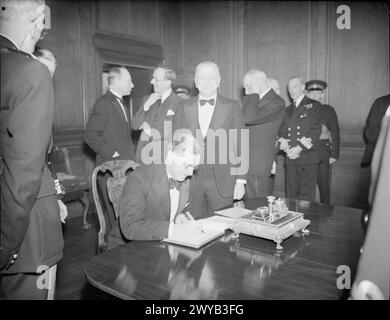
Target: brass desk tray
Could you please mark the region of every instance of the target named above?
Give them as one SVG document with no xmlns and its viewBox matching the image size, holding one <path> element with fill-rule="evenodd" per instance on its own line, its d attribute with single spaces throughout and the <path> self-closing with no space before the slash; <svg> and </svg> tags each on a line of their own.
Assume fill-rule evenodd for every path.
<svg viewBox="0 0 390 320">
<path fill-rule="evenodd" d="M 305 228 L 310 224 L 310 220 L 304 219 L 302 213 L 292 211 L 288 211 L 285 215 L 279 218 L 272 218 L 268 215 L 263 218 L 254 211 L 240 218 L 232 228 L 234 232 L 238 234 L 241 233 L 272 240 L 276 243 L 276 249 L 283 249 L 281 243 L 296 232 L 301 231 L 305 234 L 309 234 L 309 230 Z"/>
</svg>

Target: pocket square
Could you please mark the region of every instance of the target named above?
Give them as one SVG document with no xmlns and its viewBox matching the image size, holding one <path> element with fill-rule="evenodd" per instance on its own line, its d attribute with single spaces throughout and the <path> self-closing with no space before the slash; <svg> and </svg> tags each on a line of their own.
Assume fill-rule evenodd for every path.
<svg viewBox="0 0 390 320">
<path fill-rule="evenodd" d="M 169 116 L 173 115 L 176 113 L 171 109 L 168 110 L 166 115 Z"/>
</svg>

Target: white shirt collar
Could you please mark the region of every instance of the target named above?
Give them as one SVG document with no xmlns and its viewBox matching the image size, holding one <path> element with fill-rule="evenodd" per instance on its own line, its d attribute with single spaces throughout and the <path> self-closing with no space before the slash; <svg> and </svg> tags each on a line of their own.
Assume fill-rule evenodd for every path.
<svg viewBox="0 0 390 320">
<path fill-rule="evenodd" d="M 271 87 L 269 88 L 263 93 L 259 96 L 260 101 L 271 89 Z"/>
<path fill-rule="evenodd" d="M 172 91 L 171 87 L 170 89 L 164 92 L 161 97 L 161 103 L 162 103 L 168 98 Z"/>
<path fill-rule="evenodd" d="M 20 50 L 20 49 L 12 39 L 0 32 L 0 35 L 9 40 L 16 48 Z"/>
<path fill-rule="evenodd" d="M 114 89 L 110 87 L 109 90 L 112 94 L 121 99 L 124 97 Z"/>
<path fill-rule="evenodd" d="M 301 96 L 294 100 L 296 106 L 300 106 L 299 105 L 305 96 L 304 95 L 303 93 Z"/>
</svg>

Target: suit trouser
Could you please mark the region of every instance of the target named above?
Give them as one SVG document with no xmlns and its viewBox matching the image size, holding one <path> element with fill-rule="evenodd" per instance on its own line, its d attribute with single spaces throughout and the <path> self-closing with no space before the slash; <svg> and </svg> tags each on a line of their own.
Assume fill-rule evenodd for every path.
<svg viewBox="0 0 390 320">
<path fill-rule="evenodd" d="M 315 201 L 315 190 L 317 178 L 318 177 L 319 163 L 313 164 L 307 164 L 301 165 L 287 164 L 286 167 L 287 197 L 291 199 L 298 199 L 302 200 Z"/>
<path fill-rule="evenodd" d="M 259 197 L 264 197 L 270 195 L 269 190 L 270 192 L 270 189 L 271 179 L 269 175 L 263 176 L 265 175 L 258 175 L 248 174 L 247 176 L 246 193 L 247 199 Z"/>
<path fill-rule="evenodd" d="M 194 195 L 193 202 L 191 208 L 192 213 L 197 217 L 198 217 L 207 213 L 210 214 L 214 214 L 214 211 L 226 206 L 233 204 L 233 196 L 223 197 L 219 192 L 217 186 L 215 177 L 214 168 L 201 165 L 199 169 L 196 172 L 196 177 L 194 185 Z"/>
<path fill-rule="evenodd" d="M 330 156 L 330 140 L 319 140 L 318 152 L 320 159 L 319 169 L 317 181 L 318 186 L 320 195 L 320 202 L 326 204 L 330 204 L 330 181 L 331 181 L 329 160 Z"/>
<path fill-rule="evenodd" d="M 106 228 L 105 239 L 107 241 L 110 232 L 115 223 L 116 219 L 114 208 L 108 196 L 107 183 L 108 178 L 112 176 L 108 173 L 103 174 L 99 173 L 97 177 L 97 180 L 99 189 L 100 199 L 102 199 L 103 207 L 103 212 L 106 224 Z"/>
<path fill-rule="evenodd" d="M 7 300 L 54 300 L 57 265 L 54 265 L 40 274 L 34 273 L 1 274 L 0 275 L 0 300 L 4 299 Z"/>
</svg>

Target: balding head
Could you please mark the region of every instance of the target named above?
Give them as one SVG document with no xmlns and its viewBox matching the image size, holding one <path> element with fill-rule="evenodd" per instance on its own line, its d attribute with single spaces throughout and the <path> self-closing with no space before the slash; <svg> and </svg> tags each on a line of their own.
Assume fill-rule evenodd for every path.
<svg viewBox="0 0 390 320">
<path fill-rule="evenodd" d="M 128 70 L 124 67 L 114 67 L 110 69 L 108 76 L 108 80 L 109 88 L 114 89 L 115 91 L 123 96 L 129 95 L 131 93 L 131 89 L 134 87 L 131 76 Z"/>
<path fill-rule="evenodd" d="M 219 68 L 214 62 L 206 61 L 198 64 L 195 70 L 195 84 L 198 89 L 201 96 L 207 99 L 217 94 L 217 90 L 220 84 L 220 79 L 221 81 L 220 75 Z"/>
<path fill-rule="evenodd" d="M 265 73 L 262 71 L 255 69 L 251 69 L 245 74 L 243 82 L 243 85 L 245 89 L 245 94 L 256 94 L 260 95 L 264 92 L 268 90 L 269 88 L 267 81 L 267 77 Z"/>
<path fill-rule="evenodd" d="M 3 10 L 0 10 L 0 29 L 2 33 L 13 41 L 18 47 L 20 49 L 25 41 L 32 42 L 34 45 L 40 39 L 42 31 L 44 28 L 44 20 L 45 4 L 44 0 L 0 0 L 0 6 Z"/>
</svg>

